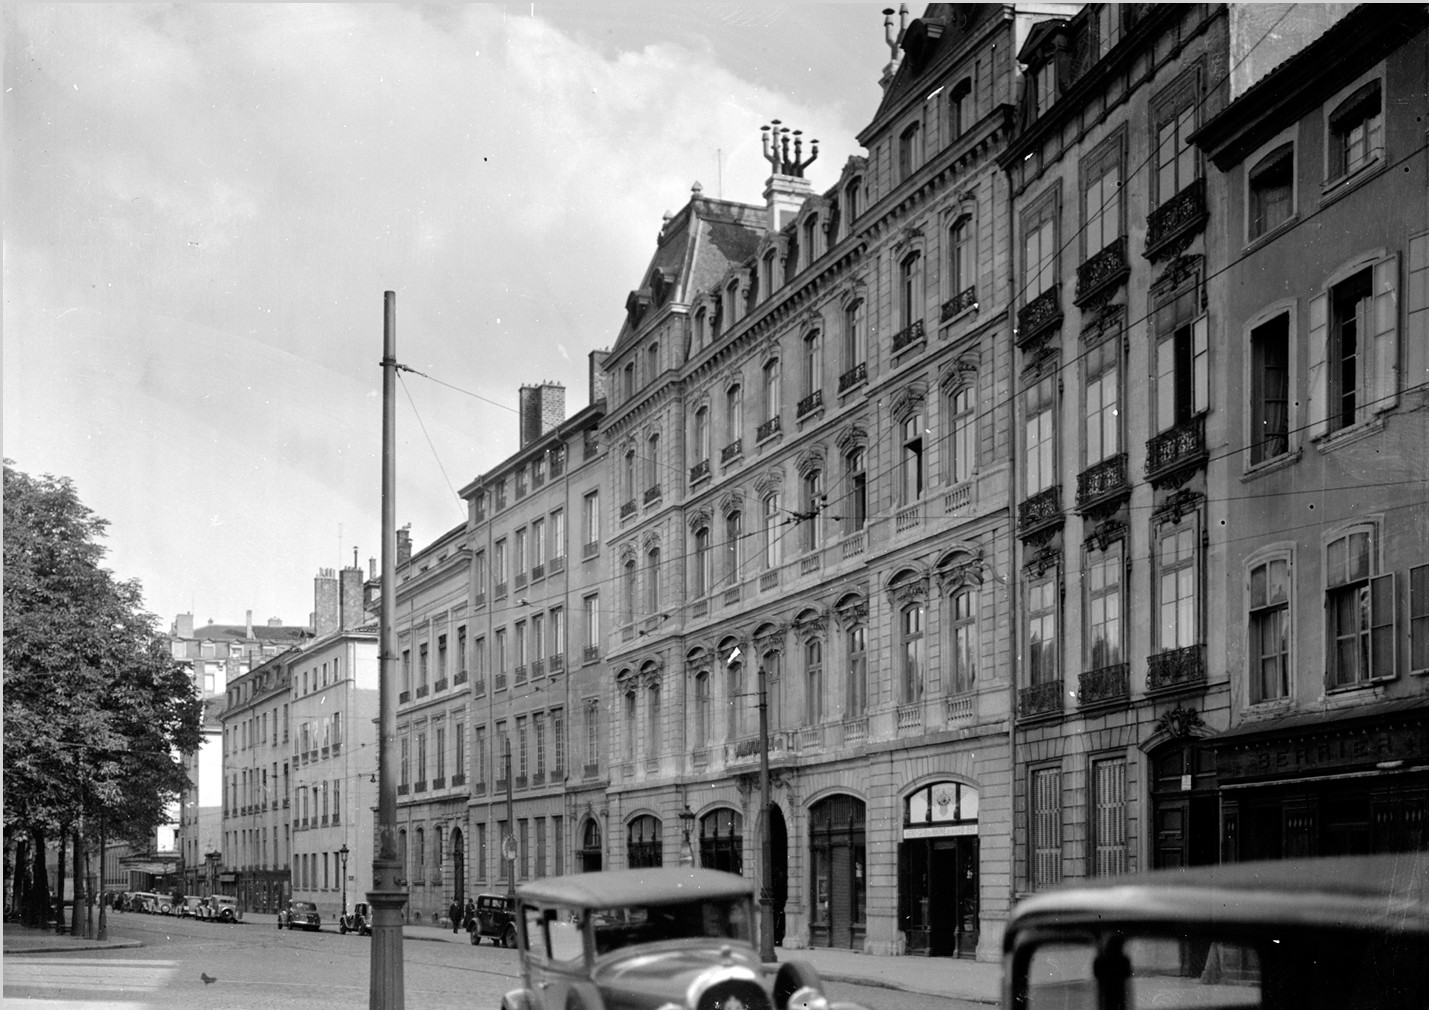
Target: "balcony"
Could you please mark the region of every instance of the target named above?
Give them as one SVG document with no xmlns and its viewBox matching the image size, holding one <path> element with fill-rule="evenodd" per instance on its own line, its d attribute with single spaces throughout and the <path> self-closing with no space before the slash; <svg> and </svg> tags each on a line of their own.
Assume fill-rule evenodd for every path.
<svg viewBox="0 0 1429 1010">
<path fill-rule="evenodd" d="M 432 781 L 432 790 L 442 789 L 446 787 L 446 778 L 443 776 L 437 776 Z"/>
<path fill-rule="evenodd" d="M 528 578 L 526 572 L 520 572 L 515 576 L 514 585 L 515 589 L 518 590 L 525 588 L 528 583 Z"/>
<path fill-rule="evenodd" d="M 430 689 L 428 685 L 424 684 L 417 687 L 416 692 L 416 697 L 421 698 L 425 697 L 430 693 Z"/>
<path fill-rule="evenodd" d="M 957 485 L 945 493 L 944 501 L 945 514 L 966 510 L 971 506 L 973 485 L 971 481 Z"/>
<path fill-rule="evenodd" d="M 1112 665 L 1081 673 L 1079 677 L 1078 701 L 1079 707 L 1086 708 L 1124 702 L 1129 698 L 1129 668 L 1126 663 Z"/>
<path fill-rule="evenodd" d="M 546 573 L 544 564 L 534 564 L 531 570 L 531 579 L 533 582 L 544 578 Z"/>
<path fill-rule="evenodd" d="M 514 685 L 524 685 L 527 681 L 527 668 L 525 664 L 518 664 L 514 670 Z"/>
<path fill-rule="evenodd" d="M 476 697 L 483 697 L 486 693 L 486 682 L 484 678 L 480 678 L 472 681 L 472 694 Z"/>
<path fill-rule="evenodd" d="M 598 540 L 584 544 L 582 555 L 584 561 L 598 556 L 600 549 L 600 543 Z"/>
<path fill-rule="evenodd" d="M 849 535 L 841 543 L 841 558 L 846 559 L 864 553 L 866 546 L 866 538 L 864 532 L 860 531 Z"/>
<path fill-rule="evenodd" d="M 966 311 L 977 307 L 976 287 L 969 287 L 944 302 L 941 307 L 940 316 L 940 322 L 947 322 Z"/>
<path fill-rule="evenodd" d="M 892 352 L 896 355 L 913 345 L 925 341 L 925 330 L 924 321 L 920 319 L 910 324 L 893 335 L 892 342 Z"/>
<path fill-rule="evenodd" d="M 708 766 L 710 758 L 710 751 L 708 747 L 703 746 L 699 746 L 691 751 L 691 763 L 693 768 L 697 770 L 702 770 Z"/>
<path fill-rule="evenodd" d="M 1205 650 L 1203 643 L 1164 651 L 1148 657 L 1147 692 L 1171 692 L 1202 687 L 1206 681 Z"/>
<path fill-rule="evenodd" d="M 524 789 L 528 787 L 528 777 L 525 775 L 516 775 L 514 783 L 514 788 L 519 789 Z"/>
<path fill-rule="evenodd" d="M 456 774 L 451 777 L 450 783 L 453 788 L 465 785 L 465 778 L 464 774 Z"/>
<path fill-rule="evenodd" d="M 841 375 L 839 380 L 838 391 L 842 394 L 866 382 L 867 378 L 867 363 L 859 363 Z"/>
<path fill-rule="evenodd" d="M 1157 488 L 1178 485 L 1206 463 L 1208 456 L 1205 440 L 1205 414 L 1201 413 L 1147 441 L 1146 477 Z"/>
<path fill-rule="evenodd" d="M 409 703 L 411 699 L 411 690 L 404 690 L 399 693 L 399 704 Z"/>
<path fill-rule="evenodd" d="M 543 785 L 545 782 L 545 774 L 541 771 L 537 771 L 531 775 L 531 784 L 533 787 Z"/>
<path fill-rule="evenodd" d="M 781 432 L 782 426 L 781 416 L 775 415 L 758 426 L 756 433 L 756 439 L 761 442 Z"/>
<path fill-rule="evenodd" d="M 689 480 L 692 484 L 709 477 L 711 473 L 711 467 L 710 460 L 706 458 L 695 464 L 690 468 L 689 475 Z"/>
<path fill-rule="evenodd" d="M 847 718 L 842 722 L 842 739 L 844 746 L 861 743 L 866 740 L 868 732 L 868 721 L 867 716 Z"/>
<path fill-rule="evenodd" d="M 821 566 L 821 555 L 816 549 L 814 552 L 804 556 L 800 560 L 800 575 L 813 573 L 819 570 Z"/>
<path fill-rule="evenodd" d="M 943 711 L 945 723 L 950 725 L 971 722 L 975 717 L 975 696 L 970 693 L 957 694 L 943 698 Z"/>
<path fill-rule="evenodd" d="M 530 674 L 533 679 L 543 675 L 545 663 L 543 659 L 534 659 L 531 664 Z"/>
<path fill-rule="evenodd" d="M 919 506 L 915 504 L 901 509 L 896 513 L 895 524 L 897 532 L 903 532 L 918 527 L 921 523 L 921 514 L 919 510 Z"/>
<path fill-rule="evenodd" d="M 409 793 L 410 787 L 407 783 L 399 783 L 397 786 L 397 795 L 406 795 Z"/>
<path fill-rule="evenodd" d="M 1044 529 L 1061 524 L 1063 517 L 1060 504 L 1060 485 L 1053 485 L 1023 500 L 1018 507 L 1018 535 L 1025 537 Z"/>
<path fill-rule="evenodd" d="M 1063 699 L 1062 682 L 1058 680 L 1020 689 L 1018 693 L 1018 718 L 1023 719 L 1031 719 L 1060 714 L 1063 710 Z"/>
<path fill-rule="evenodd" d="M 1060 285 L 1054 285 L 1039 295 L 1017 312 L 1016 342 L 1018 347 L 1024 350 L 1039 342 L 1061 323 L 1063 315 L 1060 305 Z"/>
<path fill-rule="evenodd" d="M 1109 294 L 1128 277 L 1130 268 L 1127 257 L 1127 238 L 1123 235 L 1089 258 L 1078 267 L 1076 292 L 1073 301 L 1080 308 Z"/>
<path fill-rule="evenodd" d="M 662 497 L 662 486 L 658 483 L 644 490 L 643 499 L 643 503 L 647 505 L 660 500 Z"/>
<path fill-rule="evenodd" d="M 619 512 L 619 517 L 623 520 L 636 514 L 638 506 L 635 500 L 631 499 L 620 505 Z"/>
<path fill-rule="evenodd" d="M 779 570 L 775 568 L 761 574 L 760 579 L 760 591 L 768 591 L 777 588 L 779 584 Z"/>
<path fill-rule="evenodd" d="M 468 672 L 464 670 L 456 672 L 452 679 L 453 686 L 461 685 L 468 682 L 469 678 Z"/>
<path fill-rule="evenodd" d="M 507 689 L 507 674 L 504 672 L 499 672 L 494 677 L 493 691 L 499 691 Z"/>
<path fill-rule="evenodd" d="M 448 680 L 444 678 L 436 681 L 433 686 L 433 692 L 440 692 L 446 690 L 448 686 Z"/>
<path fill-rule="evenodd" d="M 414 793 L 422 793 L 426 792 L 428 788 L 428 784 L 426 780 L 420 780 L 414 783 L 413 790 Z"/>
<path fill-rule="evenodd" d="M 600 658 L 600 653 L 599 646 L 593 645 L 588 645 L 583 648 L 582 659 L 583 663 L 591 663 L 598 662 Z"/>
<path fill-rule="evenodd" d="M 502 581 L 495 584 L 493 594 L 494 598 L 498 600 L 506 598 L 508 594 L 508 582 Z"/>
<path fill-rule="evenodd" d="M 486 594 L 483 590 L 483 592 L 478 592 L 473 595 L 473 606 L 479 608 L 485 606 L 487 601 Z"/>
<path fill-rule="evenodd" d="M 472 796 L 480 797 L 486 795 L 487 791 L 487 785 L 484 781 L 480 781 L 473 784 L 470 791 Z"/>
<path fill-rule="evenodd" d="M 1123 452 L 1101 461 L 1084 470 L 1078 477 L 1077 510 L 1084 515 L 1098 506 L 1129 493 L 1129 485 L 1126 473 L 1127 455 Z"/>
<path fill-rule="evenodd" d="M 707 598 L 698 601 L 693 604 L 691 612 L 692 616 L 697 618 L 707 616 L 709 612 L 710 603 Z"/>
<path fill-rule="evenodd" d="M 549 668 L 552 675 L 556 674 L 564 670 L 564 653 L 555 653 L 549 657 Z"/>
<path fill-rule="evenodd" d="M 563 554 L 551 559 L 548 564 L 548 574 L 552 576 L 556 575 L 565 571 L 566 565 L 566 556 Z"/>
<path fill-rule="evenodd" d="M 822 726 L 815 725 L 802 727 L 799 731 L 799 742 L 801 750 L 821 749 L 824 745 L 824 734 Z"/>
<path fill-rule="evenodd" d="M 741 595 L 741 587 L 737 585 L 726 590 L 723 596 L 723 603 L 727 606 L 736 604 L 740 601 Z"/>
<path fill-rule="evenodd" d="M 1147 259 L 1155 261 L 1169 254 L 1202 230 L 1209 217 L 1205 199 L 1205 179 L 1197 179 L 1170 199 L 1164 202 L 1148 216 L 1146 241 L 1143 254 Z"/>
<path fill-rule="evenodd" d="M 498 778 L 493 784 L 493 791 L 498 792 L 505 792 L 511 785 L 510 779 Z"/>
<path fill-rule="evenodd" d="M 922 731 L 923 725 L 923 707 L 920 701 L 907 704 L 899 705 L 896 711 L 896 730 L 900 735 L 918 733 Z"/>
<path fill-rule="evenodd" d="M 822 390 L 815 390 L 807 396 L 801 399 L 798 403 L 796 410 L 796 416 L 801 418 L 823 405 L 823 399 Z"/>
</svg>

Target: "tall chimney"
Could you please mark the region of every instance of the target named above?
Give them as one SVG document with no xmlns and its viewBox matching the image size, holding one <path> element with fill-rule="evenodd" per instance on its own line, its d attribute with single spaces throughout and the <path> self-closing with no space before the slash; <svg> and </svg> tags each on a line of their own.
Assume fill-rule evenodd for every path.
<svg viewBox="0 0 1429 1010">
<path fill-rule="evenodd" d="M 524 448 L 557 426 L 565 418 L 565 387 L 558 383 L 547 382 L 533 386 L 521 386 L 519 392 L 519 447 Z"/>
<path fill-rule="evenodd" d="M 248 639 L 253 639 L 253 624 L 252 617 L 253 611 L 250 609 L 246 611 L 246 633 L 245 637 Z"/>
<path fill-rule="evenodd" d="M 174 636 L 181 639 L 192 639 L 194 636 L 194 619 L 192 613 L 184 613 L 176 616 L 174 624 Z"/>
<path fill-rule="evenodd" d="M 609 378 L 604 366 L 610 354 L 609 350 L 600 349 L 591 351 L 588 356 L 589 368 L 589 403 L 594 404 L 608 398 L 609 384 Z"/>
<path fill-rule="evenodd" d="M 320 638 L 338 630 L 340 626 L 339 584 L 334 569 L 320 569 L 314 581 L 315 605 L 313 622 L 315 636 Z"/>
<path fill-rule="evenodd" d="M 355 564 L 351 567 L 345 567 L 340 574 L 340 615 L 341 629 L 345 631 L 360 627 L 364 623 L 365 615 L 363 600 L 363 573 L 361 568 Z"/>
<path fill-rule="evenodd" d="M 412 550 L 411 545 L 410 523 L 396 531 L 397 549 L 396 565 L 400 567 L 410 562 Z"/>
</svg>

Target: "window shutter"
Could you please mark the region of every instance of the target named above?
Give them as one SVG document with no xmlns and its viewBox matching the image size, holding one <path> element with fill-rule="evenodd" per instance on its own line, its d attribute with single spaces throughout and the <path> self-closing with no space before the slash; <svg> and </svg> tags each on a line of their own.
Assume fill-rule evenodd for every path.
<svg viewBox="0 0 1429 1010">
<path fill-rule="evenodd" d="M 1371 679 L 1389 678 L 1395 676 L 1397 672 L 1395 622 L 1396 599 L 1395 590 L 1395 572 L 1370 579 L 1370 667 L 1368 674 Z"/>
<path fill-rule="evenodd" d="M 1382 412 L 1393 408 L 1397 401 L 1398 371 L 1397 323 L 1398 319 L 1397 266 L 1397 254 L 1392 254 L 1374 265 L 1372 290 L 1373 306 L 1373 372 L 1370 411 Z"/>
<path fill-rule="evenodd" d="M 1309 434 L 1312 439 L 1325 435 L 1327 429 L 1328 374 L 1326 364 L 1328 329 L 1327 321 L 1328 295 L 1322 294 L 1310 299 L 1310 327 L 1308 337 L 1309 362 L 1308 377 L 1309 384 L 1308 409 Z"/>
<path fill-rule="evenodd" d="M 1194 321 L 1192 328 L 1192 414 L 1199 414 L 1208 411 L 1208 317 L 1203 315 Z"/>
</svg>

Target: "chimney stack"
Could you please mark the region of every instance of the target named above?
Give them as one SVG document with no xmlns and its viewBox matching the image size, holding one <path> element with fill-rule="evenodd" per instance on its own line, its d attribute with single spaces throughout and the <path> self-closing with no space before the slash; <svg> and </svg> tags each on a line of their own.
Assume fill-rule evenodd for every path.
<svg viewBox="0 0 1429 1010">
<path fill-rule="evenodd" d="M 354 565 L 341 570 L 340 577 L 340 628 L 345 631 L 360 627 L 364 623 L 365 615 L 363 596 L 363 571 L 357 564 L 356 551 L 354 551 Z"/>
<path fill-rule="evenodd" d="M 604 365 L 610 354 L 609 350 L 599 349 L 589 352 L 588 356 L 589 378 L 589 403 L 594 404 L 600 401 L 608 399 L 609 381 Z"/>
<path fill-rule="evenodd" d="M 334 569 L 320 569 L 314 581 L 315 603 L 313 622 L 315 636 L 320 638 L 338 630 L 340 626 L 339 584 Z"/>
<path fill-rule="evenodd" d="M 246 611 L 246 633 L 245 637 L 248 639 L 253 639 L 253 624 L 252 617 L 253 611 L 250 609 Z"/>
<path fill-rule="evenodd" d="M 519 447 L 524 448 L 558 426 L 565 416 L 565 387 L 558 383 L 547 382 L 537 385 L 519 387 Z"/>
<path fill-rule="evenodd" d="M 194 636 L 194 619 L 192 613 L 183 613 L 176 616 L 173 633 L 174 637 L 182 639 L 192 639 Z"/>
<path fill-rule="evenodd" d="M 410 562 L 412 552 L 410 524 L 406 524 L 396 531 L 396 548 L 397 552 L 396 567 L 404 566 Z"/>
</svg>

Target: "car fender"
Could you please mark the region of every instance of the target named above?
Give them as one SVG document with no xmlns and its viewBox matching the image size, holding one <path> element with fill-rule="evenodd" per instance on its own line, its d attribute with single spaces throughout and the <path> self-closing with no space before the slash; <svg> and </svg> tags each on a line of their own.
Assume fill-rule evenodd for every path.
<svg viewBox="0 0 1429 1010">
<path fill-rule="evenodd" d="M 689 983 L 685 993 L 685 1007 L 697 1007 L 701 996 L 711 988 L 721 983 L 732 981 L 737 981 L 755 984 L 766 991 L 763 979 L 752 970 L 744 965 L 726 964 L 712 967 L 701 972 Z"/>
<path fill-rule="evenodd" d="M 502 996 L 501 1010 L 542 1010 L 538 998 L 532 990 L 523 987 L 509 991 Z"/>
<path fill-rule="evenodd" d="M 603 1010 L 604 1002 L 598 987 L 593 982 L 583 981 L 572 981 L 568 988 L 564 1007 L 558 1007 L 544 1008 L 544 1010 Z"/>
</svg>

